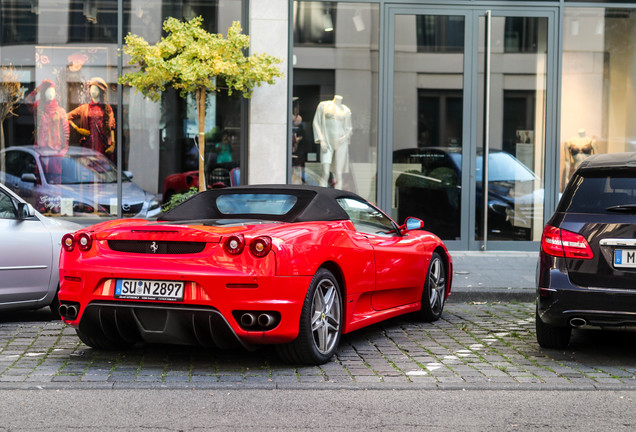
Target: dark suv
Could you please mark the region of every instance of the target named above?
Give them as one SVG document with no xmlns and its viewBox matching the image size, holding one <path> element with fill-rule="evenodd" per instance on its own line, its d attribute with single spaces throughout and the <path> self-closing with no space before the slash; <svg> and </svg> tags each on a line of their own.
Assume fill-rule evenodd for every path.
<svg viewBox="0 0 636 432">
<path fill-rule="evenodd" d="M 561 198 L 555 213 L 548 222 L 543 233 L 537 271 L 537 303 L 536 326 L 537 341 L 544 348 L 564 348 L 569 344 L 572 328 L 591 329 L 636 329 L 636 153 L 616 153 L 591 156 L 583 162 L 570 180 Z"/>
</svg>

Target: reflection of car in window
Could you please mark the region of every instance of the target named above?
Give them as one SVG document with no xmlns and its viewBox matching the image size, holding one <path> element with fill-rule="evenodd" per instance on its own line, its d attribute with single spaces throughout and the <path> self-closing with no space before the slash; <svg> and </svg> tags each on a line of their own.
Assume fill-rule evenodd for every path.
<svg viewBox="0 0 636 432">
<path fill-rule="evenodd" d="M 6 185 L 44 214 L 62 214 L 62 200 L 66 199 L 70 203 L 68 216 L 100 216 L 117 214 L 117 168 L 102 154 L 89 149 L 78 147 L 70 147 L 65 155 L 61 156 L 44 148 L 22 147 L 9 147 L 4 152 L 7 162 Z M 160 213 L 160 204 L 155 195 L 144 191 L 132 181 L 129 173 L 124 172 L 122 176 L 122 214 L 127 216 L 146 217 L 154 217 Z M 46 171 L 48 166 L 62 166 L 61 176 Z"/>
<path fill-rule="evenodd" d="M 395 188 L 395 204 L 398 209 L 398 221 L 403 221 L 405 217 L 412 215 L 424 219 L 427 229 L 445 239 L 456 239 L 460 238 L 461 200 L 461 171 L 462 157 L 460 148 L 412 148 L 398 150 L 393 153 L 393 165 L 396 177 Z M 512 155 L 502 151 L 492 151 L 489 155 L 489 181 L 488 198 L 489 238 L 525 239 L 530 240 L 532 223 L 530 219 L 535 216 L 543 218 L 542 213 L 535 211 L 538 197 L 542 201 L 541 181 L 532 171 Z M 477 225 L 479 228 L 482 212 L 482 156 L 476 156 L 476 184 Z"/>
<path fill-rule="evenodd" d="M 377 209 L 364 202 L 348 198 L 338 198 L 338 202 L 348 215 L 350 219 L 358 231 L 369 234 L 382 235 L 389 235 L 393 236 L 398 234 L 391 220 Z"/>
</svg>

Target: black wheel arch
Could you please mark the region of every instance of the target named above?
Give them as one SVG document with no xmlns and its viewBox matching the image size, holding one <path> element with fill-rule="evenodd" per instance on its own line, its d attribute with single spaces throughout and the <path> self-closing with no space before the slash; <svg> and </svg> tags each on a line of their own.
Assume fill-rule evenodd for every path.
<svg viewBox="0 0 636 432">
<path fill-rule="evenodd" d="M 340 266 L 336 262 L 332 261 L 327 261 L 320 265 L 316 271 L 317 272 L 321 267 L 331 272 L 336 279 L 341 290 L 341 293 L 343 297 L 343 303 L 346 295 L 346 286 L 343 272 Z"/>
<path fill-rule="evenodd" d="M 314 274 L 318 272 L 322 268 L 323 268 L 331 272 L 334 277 L 335 277 L 337 282 L 340 289 L 340 293 L 342 298 L 342 309 L 343 323 L 342 334 L 348 333 L 346 321 L 347 312 L 346 289 L 346 285 L 345 281 L 344 274 L 341 267 L 334 261 L 326 261 L 319 266 Z"/>
<path fill-rule="evenodd" d="M 450 294 L 452 284 L 453 272 L 452 263 L 448 251 L 441 246 L 437 246 L 433 251 L 433 253 L 438 253 L 442 260 L 444 264 L 447 271 L 446 278 L 446 298 Z"/>
</svg>

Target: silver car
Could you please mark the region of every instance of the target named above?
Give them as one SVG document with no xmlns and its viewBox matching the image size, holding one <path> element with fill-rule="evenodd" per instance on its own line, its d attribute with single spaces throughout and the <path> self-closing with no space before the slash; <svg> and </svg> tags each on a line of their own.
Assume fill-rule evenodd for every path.
<svg viewBox="0 0 636 432">
<path fill-rule="evenodd" d="M 47 147 L 8 147 L 0 155 L 5 157 L 6 173 L 0 172 L 0 179 L 5 176 L 4 184 L 26 200 L 37 210 L 47 215 L 78 216 L 110 216 L 117 215 L 117 167 L 101 153 L 86 148 L 70 146 L 63 157 Z M 153 194 L 145 191 L 132 181 L 132 173 L 126 171 L 122 172 L 122 189 L 121 210 L 124 217 L 152 218 L 158 216 L 161 211 L 160 200 Z"/>
<path fill-rule="evenodd" d="M 48 218 L 42 215 L 26 202 L 0 183 L 0 310 L 17 309 L 34 309 L 49 306 L 54 314 L 58 315 L 58 306 L 57 293 L 59 286 L 59 258 L 62 235 L 80 229 L 81 225 L 55 218 Z"/>
</svg>

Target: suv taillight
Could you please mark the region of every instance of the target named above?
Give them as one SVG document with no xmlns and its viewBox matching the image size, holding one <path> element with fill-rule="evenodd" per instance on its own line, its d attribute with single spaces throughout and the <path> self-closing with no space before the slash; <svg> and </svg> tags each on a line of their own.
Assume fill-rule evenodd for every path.
<svg viewBox="0 0 636 432">
<path fill-rule="evenodd" d="M 579 234 L 575 233 L 548 225 L 545 226 L 542 237 L 541 245 L 544 252 L 549 255 L 560 257 L 583 259 L 593 259 L 593 252 L 585 237 Z"/>
</svg>

